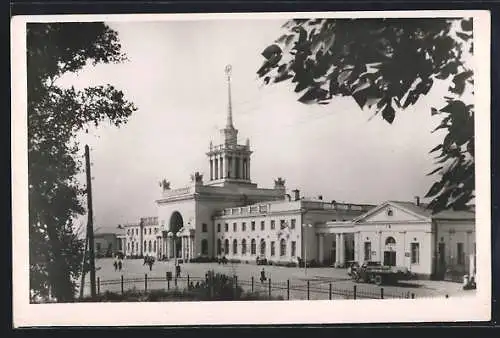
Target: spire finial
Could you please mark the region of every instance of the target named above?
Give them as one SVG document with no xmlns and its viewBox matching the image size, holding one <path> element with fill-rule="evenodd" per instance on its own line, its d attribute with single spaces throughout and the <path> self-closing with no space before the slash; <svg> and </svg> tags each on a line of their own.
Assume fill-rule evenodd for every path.
<svg viewBox="0 0 500 338">
<path fill-rule="evenodd" d="M 231 92 L 231 86 L 230 82 L 232 67 L 229 63 L 225 68 L 225 72 L 227 77 L 228 85 L 228 114 L 227 119 L 226 128 L 234 128 L 232 118 L 232 111 Z"/>
</svg>

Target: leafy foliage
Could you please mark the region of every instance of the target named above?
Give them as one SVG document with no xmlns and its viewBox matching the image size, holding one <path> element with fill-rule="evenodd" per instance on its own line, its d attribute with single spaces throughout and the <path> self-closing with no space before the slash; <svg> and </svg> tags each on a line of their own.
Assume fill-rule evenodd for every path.
<svg viewBox="0 0 500 338">
<path fill-rule="evenodd" d="M 307 104 L 328 104 L 334 96 L 351 96 L 362 109 L 372 109 L 390 124 L 394 121 L 397 112 L 415 104 L 421 97 L 427 95 L 437 80 L 452 80 L 449 92 L 454 97 L 447 97 L 447 105 L 440 109 L 433 108 L 431 114 L 443 114 L 442 122 L 436 129 L 448 129 L 444 143 L 431 151 L 441 151 L 437 158 L 438 168 L 429 174 L 440 172 L 441 177 L 430 189 L 426 197 L 433 197 L 430 207 L 435 212 L 450 208 L 463 209 L 474 196 L 474 129 L 473 106 L 465 104 L 462 100 L 463 93 L 473 85 L 473 73 L 464 62 L 464 51 L 472 52 L 472 19 L 398 19 L 291 19 L 283 26 L 285 33 L 261 53 L 265 60 L 257 72 L 265 84 L 278 83 L 288 81 L 295 84 L 295 92 L 300 93 L 298 101 Z"/>
<path fill-rule="evenodd" d="M 117 33 L 102 23 L 30 23 L 27 27 L 28 125 L 28 149 L 30 252 L 30 287 L 33 296 L 48 297 L 50 292 L 59 301 L 67 301 L 72 299 L 75 293 L 75 282 L 80 274 L 84 242 L 78 238 L 73 225 L 74 217 L 85 212 L 80 199 L 85 192 L 76 179 L 83 163 L 74 156 L 78 154 L 79 146 L 75 139 L 76 135 L 91 123 L 96 126 L 105 119 L 117 126 L 122 125 L 136 108 L 125 100 L 123 93 L 110 85 L 90 87 L 82 90 L 59 87 L 56 82 L 63 75 L 69 72 L 77 72 L 90 62 L 94 65 L 98 63 L 122 62 L 126 58 L 120 51 Z"/>
</svg>

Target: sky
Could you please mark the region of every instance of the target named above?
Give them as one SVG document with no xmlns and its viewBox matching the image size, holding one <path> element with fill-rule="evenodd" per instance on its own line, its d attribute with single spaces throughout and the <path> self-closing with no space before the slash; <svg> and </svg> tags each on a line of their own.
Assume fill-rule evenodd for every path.
<svg viewBox="0 0 500 338">
<path fill-rule="evenodd" d="M 82 146 L 87 143 L 91 148 L 93 204 L 96 228 L 110 228 L 126 222 L 136 222 L 141 217 L 157 215 L 155 200 L 161 196 L 160 180 L 167 179 L 173 189 L 189 185 L 191 173 L 198 171 L 209 177 L 209 164 L 206 154 L 210 141 L 219 144 L 219 129 L 224 127 L 227 113 L 227 86 L 224 69 L 227 64 L 232 64 L 232 99 L 234 125 L 239 131 L 240 145 L 248 136 L 253 152 L 251 166 L 252 180 L 261 187 L 272 188 L 276 177 L 284 177 L 288 190 L 299 189 L 302 195 L 352 203 L 380 203 L 387 200 L 413 200 L 414 196 L 424 196 L 436 177 L 425 176 L 435 167 L 429 150 L 441 142 L 444 134 L 430 134 L 440 121 L 439 117 L 430 117 L 431 106 L 442 107 L 447 85 L 438 83 L 426 97 L 422 97 L 416 105 L 398 113 L 392 125 L 366 111 L 362 111 L 352 98 L 334 98 L 329 105 L 305 105 L 297 102 L 298 97 L 288 84 L 263 86 L 255 73 L 263 61 L 262 50 L 280 36 L 282 21 L 274 19 L 214 20 L 146 22 L 107 22 L 117 33 L 129 62 L 88 67 L 76 74 L 70 74 L 60 80 L 61 85 L 73 85 L 78 88 L 109 83 L 122 90 L 138 109 L 130 118 L 127 124 L 119 128 L 104 124 L 79 137 Z"/>
</svg>

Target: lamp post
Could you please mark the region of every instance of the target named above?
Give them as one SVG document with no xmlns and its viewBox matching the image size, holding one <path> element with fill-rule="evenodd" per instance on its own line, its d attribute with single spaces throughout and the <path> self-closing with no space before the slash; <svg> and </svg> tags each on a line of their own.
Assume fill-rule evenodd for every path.
<svg viewBox="0 0 500 338">
<path fill-rule="evenodd" d="M 304 246 L 303 244 L 304 250 L 304 259 L 305 275 L 307 275 L 307 230 L 308 228 L 312 228 L 312 225 L 310 224 L 303 224 L 302 226 L 304 230 Z"/>
<path fill-rule="evenodd" d="M 172 240 L 173 244 L 173 248 L 174 262 L 174 266 L 178 265 L 177 264 L 176 246 L 176 235 L 174 233 L 170 232 L 168 232 L 167 237 Z M 167 254 L 168 256 L 168 253 Z"/>
</svg>

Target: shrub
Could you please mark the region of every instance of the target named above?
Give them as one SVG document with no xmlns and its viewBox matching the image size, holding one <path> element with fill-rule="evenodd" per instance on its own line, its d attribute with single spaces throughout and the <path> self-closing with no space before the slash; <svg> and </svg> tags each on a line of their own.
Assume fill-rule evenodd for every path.
<svg viewBox="0 0 500 338">
<path fill-rule="evenodd" d="M 215 262 L 218 260 L 215 258 L 204 256 L 198 256 L 198 257 L 191 259 L 191 261 L 189 262 L 196 263 L 204 263 Z"/>
<path fill-rule="evenodd" d="M 235 258 L 231 259 L 228 261 L 231 263 L 241 263 L 241 260 L 239 259 L 233 259 Z"/>
</svg>

